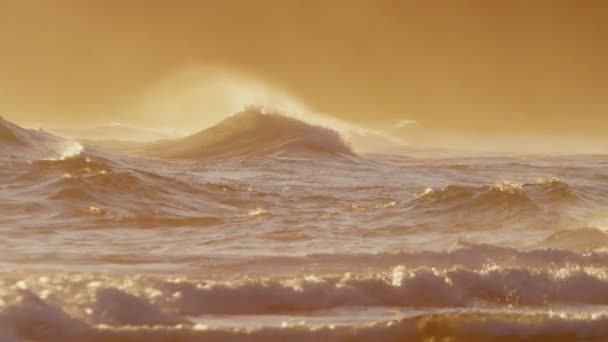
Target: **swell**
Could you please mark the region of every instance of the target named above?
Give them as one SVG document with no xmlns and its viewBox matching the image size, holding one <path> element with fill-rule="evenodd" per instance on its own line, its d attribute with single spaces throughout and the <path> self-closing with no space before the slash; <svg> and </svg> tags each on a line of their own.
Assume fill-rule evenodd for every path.
<svg viewBox="0 0 608 342">
<path fill-rule="evenodd" d="M 16 125 L 0 117 L 0 159 L 7 159 L 17 161 L 28 161 L 37 160 L 45 158 L 61 158 L 78 154 L 82 150 L 82 146 L 74 141 L 64 139 L 41 130 L 31 129 L 26 129 Z"/>
<path fill-rule="evenodd" d="M 552 234 L 539 243 L 533 246 L 536 248 L 568 249 L 578 251 L 605 250 L 608 246 L 608 234 L 604 231 L 596 228 L 588 227 L 583 227 L 576 229 L 568 229 L 560 230 Z"/>
<path fill-rule="evenodd" d="M 44 264 L 47 270 L 61 269 L 63 265 L 75 270 L 85 270 L 92 265 L 103 263 L 106 267 L 119 268 L 129 265 L 139 265 L 147 269 L 160 272 L 171 271 L 177 268 L 195 271 L 204 269 L 207 276 L 213 279 L 225 277 L 227 272 L 261 278 L 269 273 L 286 277 L 296 277 L 308 274 L 342 274 L 354 271 L 352 265 L 356 265 L 361 272 L 372 270 L 378 272 L 390 270 L 399 264 L 409 269 L 432 267 L 440 269 L 462 268 L 473 269 L 482 269 L 489 266 L 503 268 L 548 269 L 567 268 L 608 268 L 608 255 L 603 248 L 598 251 L 582 251 L 537 247 L 527 250 L 487 245 L 468 245 L 449 251 L 412 251 L 386 252 L 373 254 L 355 253 L 314 254 L 301 256 L 285 255 L 261 255 L 249 254 L 245 256 L 202 254 L 187 251 L 193 246 L 189 240 L 182 240 L 179 244 L 183 250 L 179 253 L 171 252 L 164 253 L 140 248 L 138 253 L 133 253 L 129 250 L 105 250 L 101 251 L 94 249 L 85 255 L 59 255 L 53 252 L 44 252 L 30 253 L 26 258 L 7 254 L 3 261 L 10 264 L 19 264 L 21 269 L 36 269 L 36 265 Z M 133 222 L 131 218 L 117 219 L 117 226 L 125 226 L 150 228 L 172 224 L 176 226 L 202 227 L 221 223 L 229 219 L 210 216 L 195 218 L 180 217 L 172 218 L 167 217 L 158 219 L 146 217 L 149 222 Z M 228 241 L 237 243 L 244 233 L 236 233 L 220 238 L 203 239 L 194 246 L 199 247 L 206 244 L 213 245 Z M 312 237 L 304 235 L 290 236 L 290 241 L 307 240 Z M 280 235 L 271 237 L 277 239 L 286 239 Z M 206 230 L 203 234 L 210 235 L 214 232 Z M 177 220 L 168 223 L 164 220 Z M 164 242 L 169 243 L 168 237 Z"/>
<path fill-rule="evenodd" d="M 337 132 L 320 126 L 314 126 L 293 118 L 274 113 L 263 113 L 260 109 L 250 108 L 242 112 L 237 113 L 227 118 L 216 125 L 191 136 L 181 139 L 162 141 L 144 149 L 143 153 L 155 157 L 175 159 L 193 159 L 197 160 L 260 156 L 301 156 L 309 158 L 351 156 L 355 154 Z"/>
<path fill-rule="evenodd" d="M 430 188 L 410 202 L 413 206 L 425 206 L 430 205 L 449 210 L 459 210 L 463 208 L 473 209 L 512 208 L 522 208 L 533 209 L 537 203 L 549 203 L 553 204 L 570 203 L 578 198 L 568 185 L 554 177 L 534 183 L 519 183 L 501 182 L 491 186 L 487 185 L 477 187 L 471 186 L 449 185 L 443 188 L 437 189 Z"/>
<path fill-rule="evenodd" d="M 198 267 L 204 267 L 210 271 L 216 268 L 219 273 L 223 269 L 245 269 L 251 274 L 262 274 L 271 270 L 281 274 L 303 273 L 307 272 L 340 273 L 349 272 L 352 265 L 358 265 L 362 268 L 376 270 L 389 269 L 396 265 L 403 265 L 410 268 L 415 268 L 428 266 L 441 268 L 464 267 L 474 269 L 482 268 L 488 265 L 493 265 L 505 268 L 513 267 L 544 268 L 548 266 L 557 268 L 572 267 L 594 267 L 599 268 L 608 267 L 608 255 L 602 250 L 594 252 L 590 248 L 582 251 L 574 249 L 569 249 L 567 245 L 560 249 L 544 247 L 542 243 L 538 243 L 526 250 L 521 250 L 514 248 L 480 244 L 474 244 L 464 245 L 449 251 L 400 251 L 371 254 L 354 253 L 348 254 L 313 254 L 299 257 L 291 256 L 264 256 L 250 257 L 245 260 L 236 258 L 226 260 L 216 259 L 207 260 L 203 257 L 178 259 L 179 262 L 192 263 Z"/>
<path fill-rule="evenodd" d="M 223 221 L 218 217 L 219 213 L 229 207 L 225 204 L 227 196 L 223 190 L 227 188 L 214 183 L 196 183 L 134 167 L 131 163 L 124 163 L 115 156 L 91 151 L 86 152 L 73 157 L 58 159 L 45 159 L 13 166 L 17 175 L 14 179 L 14 188 L 18 190 L 13 196 L 32 199 L 36 198 L 46 205 L 42 210 L 52 211 L 50 218 L 71 226 L 66 220 L 75 220 L 79 223 L 75 227 L 84 228 L 88 225 L 106 227 L 111 226 L 145 228 L 195 226 L 205 226 L 219 224 Z M 148 168 L 164 168 L 163 164 L 148 164 Z M 87 217 L 95 219 L 87 221 Z"/>
<path fill-rule="evenodd" d="M 533 183 L 513 183 L 505 181 L 492 185 L 473 186 L 455 185 L 449 185 L 442 188 L 430 188 L 407 202 L 408 208 L 419 215 L 430 217 L 436 216 L 443 217 L 451 217 L 450 223 L 475 227 L 503 226 L 505 224 L 516 226 L 524 221 L 531 219 L 537 220 L 536 225 L 552 226 L 563 217 L 563 210 L 574 206 L 582 199 L 569 185 L 556 178 L 551 178 Z"/>
</svg>

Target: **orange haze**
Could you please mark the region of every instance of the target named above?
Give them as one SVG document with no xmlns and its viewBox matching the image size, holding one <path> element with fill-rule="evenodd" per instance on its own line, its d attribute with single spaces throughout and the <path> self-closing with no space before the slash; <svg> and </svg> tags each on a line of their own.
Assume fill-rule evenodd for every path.
<svg viewBox="0 0 608 342">
<path fill-rule="evenodd" d="M 282 91 L 314 110 L 374 128 L 410 118 L 432 129 L 491 133 L 545 133 L 608 134 L 608 1 L 510 0 L 480 1 L 374 0 L 224 0 L 72 0 L 3 0 L 0 5 L 0 114 L 23 124 L 72 125 L 124 121 L 154 126 L 199 127 L 206 117 L 231 107 L 214 96 L 196 95 L 184 98 L 180 86 L 170 82 L 186 70 L 196 70 L 204 89 L 213 88 L 219 70 L 221 82 L 231 77 Z M 153 113 L 159 89 L 167 89 L 167 80 L 180 91 L 162 95 L 163 114 Z M 199 82 L 190 80 L 183 87 Z"/>
</svg>

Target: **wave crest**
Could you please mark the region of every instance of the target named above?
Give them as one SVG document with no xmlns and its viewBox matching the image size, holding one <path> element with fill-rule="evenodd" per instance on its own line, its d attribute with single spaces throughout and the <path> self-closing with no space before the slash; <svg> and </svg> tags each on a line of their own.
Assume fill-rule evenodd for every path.
<svg viewBox="0 0 608 342">
<path fill-rule="evenodd" d="M 54 158 L 63 159 L 77 155 L 82 151 L 82 146 L 74 141 L 69 141 L 41 130 L 23 128 L 12 123 L 0 117 L 0 158 L 35 160 L 46 158 Z"/>
<path fill-rule="evenodd" d="M 419 195 L 408 201 L 410 209 L 427 214 L 437 212 L 443 214 L 456 215 L 459 220 L 476 222 L 478 226 L 484 226 L 483 222 L 498 225 L 502 222 L 511 222 L 518 221 L 520 217 L 544 217 L 548 219 L 560 217 L 554 210 L 574 203 L 580 197 L 572 191 L 568 185 L 555 178 L 550 178 L 534 183 L 515 183 L 503 181 L 493 185 L 474 186 L 458 185 L 448 185 L 442 188 L 429 188 Z"/>
<path fill-rule="evenodd" d="M 426 268 L 409 268 L 398 265 L 391 272 L 358 275 L 349 273 L 328 276 L 312 275 L 283 279 L 253 278 L 219 281 L 166 276 L 118 275 L 102 275 L 58 273 L 47 275 L 32 274 L 28 276 L 18 275 L 3 278 L 8 285 L 0 297 L 4 304 L 0 313 L 0 325 L 7 308 L 24 300 L 33 306 L 44 305 L 43 298 L 49 298 L 74 314 L 97 324 L 130 325 L 173 324 L 187 321 L 191 317 L 206 315 L 257 315 L 311 313 L 321 310 L 352 307 L 425 308 L 469 308 L 480 303 L 502 305 L 508 304 L 518 307 L 552 308 L 557 304 L 608 304 L 608 283 L 604 269 L 559 268 L 548 270 L 486 266 L 480 269 L 457 267 L 446 269 Z M 50 288 L 54 296 L 49 297 Z"/>
<path fill-rule="evenodd" d="M 416 341 L 445 340 L 468 341 L 513 340 L 540 341 L 572 341 L 576 340 L 595 341 L 605 340 L 608 334 L 606 313 L 582 313 L 543 311 L 526 313 L 515 310 L 505 313 L 497 313 L 490 310 L 452 311 L 430 312 L 397 319 L 382 318 L 376 321 L 365 321 L 353 324 L 325 324 L 317 326 L 303 322 L 292 324 L 285 323 L 266 324 L 248 328 L 212 326 L 180 318 L 169 312 L 164 312 L 146 300 L 115 289 L 97 290 L 97 303 L 90 309 L 92 314 L 85 318 L 72 317 L 74 311 L 61 307 L 53 301 L 48 301 L 27 290 L 19 291 L 17 300 L 11 302 L 0 311 L 0 340 L 13 342 L 26 340 L 47 341 L 131 341 L 135 342 L 154 341 L 255 341 L 289 340 L 306 341 L 340 341 L 351 340 L 358 341 L 399 340 Z M 125 309 L 124 313 L 115 310 Z"/>
<path fill-rule="evenodd" d="M 327 128 L 311 125 L 302 121 L 276 113 L 266 113 L 256 108 L 249 108 L 225 119 L 216 125 L 190 136 L 181 139 L 161 141 L 146 149 L 144 153 L 155 157 L 175 159 L 219 159 L 235 157 L 266 156 L 298 156 L 315 158 L 321 156 L 351 156 L 355 154 L 344 141 L 338 132 Z"/>
</svg>

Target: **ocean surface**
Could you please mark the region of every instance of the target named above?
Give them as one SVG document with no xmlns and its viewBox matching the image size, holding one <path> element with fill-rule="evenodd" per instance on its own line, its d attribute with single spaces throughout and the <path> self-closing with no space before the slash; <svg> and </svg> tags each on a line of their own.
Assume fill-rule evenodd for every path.
<svg viewBox="0 0 608 342">
<path fill-rule="evenodd" d="M 344 142 L 339 133 L 284 116 L 247 110 L 189 137 L 135 143 L 68 139 L 40 130 L 25 129 L 0 118 L 0 341 L 75 341 L 457 341 L 608 341 L 608 159 L 608 155 L 465 152 L 411 145 L 361 154 Z"/>
</svg>

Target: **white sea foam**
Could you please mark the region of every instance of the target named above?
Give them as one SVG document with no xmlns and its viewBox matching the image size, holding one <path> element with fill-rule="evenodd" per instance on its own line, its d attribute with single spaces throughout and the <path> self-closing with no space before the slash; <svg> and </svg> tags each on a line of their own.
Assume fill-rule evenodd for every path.
<svg viewBox="0 0 608 342">
<path fill-rule="evenodd" d="M 558 312 L 547 310 L 516 311 L 501 313 L 491 309 L 456 312 L 439 312 L 427 314 L 414 314 L 407 318 L 344 324 L 311 325 L 304 322 L 294 324 L 287 323 L 276 326 L 260 326 L 247 328 L 212 326 L 192 321 L 177 321 L 168 313 L 161 313 L 149 304 L 131 296 L 118 293 L 108 293 L 110 303 L 103 299 L 109 307 L 104 313 L 116 313 L 121 317 L 118 322 L 114 316 L 107 324 L 93 323 L 100 318 L 94 313 L 92 317 L 75 318 L 59 307 L 43 300 L 28 292 L 21 292 L 17 300 L 0 311 L 1 338 L 5 341 L 40 340 L 57 342 L 62 341 L 195 341 L 206 340 L 215 341 L 250 340 L 254 341 L 283 340 L 313 341 L 317 340 L 338 341 L 353 339 L 358 341 L 399 340 L 426 341 L 430 338 L 447 338 L 466 341 L 485 341 L 497 338 L 524 339 L 531 341 L 562 340 L 600 340 L 608 338 L 607 319 L 604 313 L 586 313 Z M 114 308 L 112 303 L 120 304 Z"/>
</svg>

